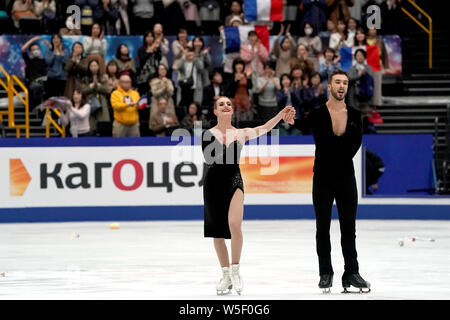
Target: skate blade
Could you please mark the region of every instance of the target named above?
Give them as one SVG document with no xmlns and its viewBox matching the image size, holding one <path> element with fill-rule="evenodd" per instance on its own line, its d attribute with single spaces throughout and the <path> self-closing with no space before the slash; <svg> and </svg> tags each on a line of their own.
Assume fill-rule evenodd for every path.
<svg viewBox="0 0 450 320">
<path fill-rule="evenodd" d="M 322 288 L 322 293 L 325 294 L 331 294 L 331 288 Z"/>
<path fill-rule="evenodd" d="M 371 292 L 371 289 L 369 288 L 359 288 L 359 291 L 350 291 L 346 289 L 348 288 L 344 288 L 344 290 L 340 293 L 347 294 L 363 294 Z M 368 290 L 363 290 L 363 289 L 367 289 Z"/>
<path fill-rule="evenodd" d="M 219 296 L 223 296 L 231 294 L 231 290 L 229 289 L 226 290 L 228 291 L 217 291 L 217 295 Z"/>
</svg>

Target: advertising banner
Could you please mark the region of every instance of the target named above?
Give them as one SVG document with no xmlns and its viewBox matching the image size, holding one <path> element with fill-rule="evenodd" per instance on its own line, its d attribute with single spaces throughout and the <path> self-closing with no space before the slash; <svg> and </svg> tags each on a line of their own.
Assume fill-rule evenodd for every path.
<svg viewBox="0 0 450 320">
<path fill-rule="evenodd" d="M 0 155 L 0 203 L 2 208 L 111 206 L 202 205 L 203 176 L 206 168 L 200 146 L 159 145 L 155 146 L 90 146 L 23 148 L 2 148 Z M 246 204 L 312 204 L 312 183 L 314 156 L 314 145 L 253 145 L 249 144 L 243 147 L 240 164 L 244 184 Z M 354 158 L 357 181 L 361 181 L 360 153 Z"/>
</svg>

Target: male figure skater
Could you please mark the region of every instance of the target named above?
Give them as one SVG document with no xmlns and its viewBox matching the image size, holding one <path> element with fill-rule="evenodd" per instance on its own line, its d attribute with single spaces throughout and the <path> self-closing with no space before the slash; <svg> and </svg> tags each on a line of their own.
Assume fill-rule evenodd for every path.
<svg viewBox="0 0 450 320">
<path fill-rule="evenodd" d="M 360 276 L 355 245 L 355 224 L 357 208 L 357 189 L 352 159 L 360 147 L 362 140 L 362 123 L 360 111 L 346 105 L 345 98 L 347 92 L 349 79 L 345 71 L 337 69 L 329 75 L 328 86 L 330 97 L 328 101 L 317 109 L 312 110 L 308 117 L 308 122 L 311 127 L 316 147 L 314 167 L 313 186 L 313 201 L 316 219 L 316 247 L 319 260 L 319 268 L 320 278 L 319 287 L 323 289 L 324 293 L 330 291 L 334 274 L 331 261 L 330 229 L 333 201 L 336 200 L 340 224 L 342 252 L 345 260 L 345 269 L 342 279 L 343 293 L 348 293 L 347 288 L 353 286 L 360 289 L 361 292 L 370 292 L 370 284 Z"/>
</svg>

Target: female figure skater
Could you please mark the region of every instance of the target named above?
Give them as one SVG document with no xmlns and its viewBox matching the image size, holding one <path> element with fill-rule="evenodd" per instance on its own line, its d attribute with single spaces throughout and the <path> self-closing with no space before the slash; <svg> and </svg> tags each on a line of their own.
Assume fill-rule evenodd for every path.
<svg viewBox="0 0 450 320">
<path fill-rule="evenodd" d="M 214 106 L 214 112 L 218 121 L 217 125 L 210 129 L 203 132 L 202 139 L 202 148 L 207 168 L 205 175 L 203 192 L 204 202 L 204 237 L 214 237 L 214 245 L 222 270 L 223 275 L 216 288 L 219 295 L 230 293 L 230 289 L 234 287 L 238 294 L 242 293 L 243 283 L 239 271 L 239 264 L 243 242 L 241 227 L 243 216 L 243 204 L 244 196 L 242 179 L 239 166 L 240 153 L 246 141 L 262 135 L 266 133 L 276 126 L 281 119 L 291 124 L 294 124 L 295 109 L 291 106 L 286 107 L 263 125 L 253 128 L 238 129 L 232 126 L 233 107 L 230 99 L 226 97 L 219 97 Z M 226 244 L 224 239 L 231 239 L 231 268 Z"/>
</svg>

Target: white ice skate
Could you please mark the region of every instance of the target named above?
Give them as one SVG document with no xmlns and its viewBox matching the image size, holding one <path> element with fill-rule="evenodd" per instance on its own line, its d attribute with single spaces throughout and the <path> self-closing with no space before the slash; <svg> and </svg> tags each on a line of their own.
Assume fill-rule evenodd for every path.
<svg viewBox="0 0 450 320">
<path fill-rule="evenodd" d="M 222 277 L 216 287 L 217 293 L 217 295 L 225 295 L 231 293 L 232 283 L 230 276 L 230 268 L 228 267 L 223 267 L 222 270 Z"/>
<path fill-rule="evenodd" d="M 243 281 L 239 271 L 240 264 L 232 264 L 231 267 L 231 280 L 233 287 L 240 296 L 241 294 L 241 293 L 243 289 Z"/>
</svg>

